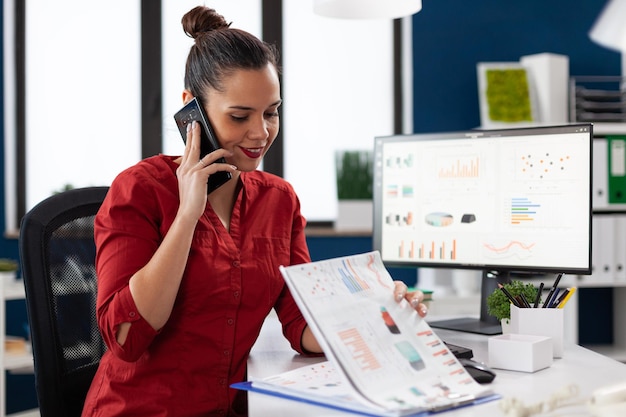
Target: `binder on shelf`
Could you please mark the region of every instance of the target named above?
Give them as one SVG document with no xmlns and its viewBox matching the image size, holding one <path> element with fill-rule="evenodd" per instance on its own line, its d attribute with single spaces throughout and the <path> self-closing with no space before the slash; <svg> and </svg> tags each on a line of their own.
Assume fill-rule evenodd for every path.
<svg viewBox="0 0 626 417">
<path fill-rule="evenodd" d="M 594 138 L 593 143 L 593 167 L 592 171 L 593 177 L 592 207 L 595 209 L 607 208 L 609 203 L 608 196 L 608 140 L 605 138 Z"/>
<path fill-rule="evenodd" d="M 614 230 L 614 277 L 616 283 L 626 283 L 626 214 L 619 214 L 614 216 L 615 227 Z"/>
<path fill-rule="evenodd" d="M 622 204 L 626 203 L 626 135 L 611 135 L 606 137 L 608 144 L 608 201 L 609 205 L 614 204 Z"/>
<path fill-rule="evenodd" d="M 615 226 L 615 218 L 611 215 L 594 215 L 592 219 L 593 224 L 592 243 L 592 277 L 595 283 L 614 283 L 614 278 L 615 250 L 614 246 Z"/>
</svg>

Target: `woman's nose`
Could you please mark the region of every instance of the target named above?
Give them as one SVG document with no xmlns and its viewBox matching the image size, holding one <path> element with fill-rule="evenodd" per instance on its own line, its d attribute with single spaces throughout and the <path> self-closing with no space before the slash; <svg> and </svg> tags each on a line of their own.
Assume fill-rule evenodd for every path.
<svg viewBox="0 0 626 417">
<path fill-rule="evenodd" d="M 258 119 L 253 122 L 250 127 L 249 134 L 250 138 L 260 140 L 268 139 L 269 133 L 268 123 L 263 117 L 262 119 Z"/>
</svg>

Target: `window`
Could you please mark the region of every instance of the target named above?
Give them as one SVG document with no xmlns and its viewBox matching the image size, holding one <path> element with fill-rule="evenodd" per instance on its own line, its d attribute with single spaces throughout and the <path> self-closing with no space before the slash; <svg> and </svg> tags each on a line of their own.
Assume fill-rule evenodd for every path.
<svg viewBox="0 0 626 417">
<path fill-rule="evenodd" d="M 86 3 L 80 0 L 27 0 L 22 3 L 6 0 L 4 4 L 5 34 L 5 185 L 6 229 L 17 229 L 20 211 L 27 210 L 43 199 L 68 185 L 75 187 L 109 184 L 118 173 L 142 159 L 142 137 L 146 141 L 146 130 L 142 133 L 141 25 L 143 1 L 116 0 Z M 282 1 L 283 110 L 281 123 L 284 153 L 277 157 L 285 178 L 293 184 L 301 199 L 303 212 L 309 221 L 333 221 L 336 215 L 335 150 L 372 149 L 374 136 L 394 134 L 394 97 L 393 22 L 386 20 L 353 21 L 332 19 L 314 16 L 311 2 Z M 199 3 L 192 0 L 162 0 L 162 117 L 162 146 L 157 148 L 168 154 L 181 154 L 184 146 L 171 117 L 182 105 L 183 76 L 186 56 L 193 41 L 183 33 L 180 21 L 184 13 Z M 239 27 L 261 36 L 263 14 L 270 16 L 278 0 L 215 0 L 210 5 Z M 12 36 L 13 26 L 21 24 L 14 18 L 13 7 L 19 7 L 25 16 L 25 77 L 14 71 L 15 40 Z M 15 122 L 16 98 L 24 101 L 25 127 L 19 131 Z M 411 38 L 406 30 L 403 39 Z M 403 103 L 411 103 L 407 95 Z"/>
<path fill-rule="evenodd" d="M 140 29 L 140 1 L 112 0 L 105 2 L 92 2 L 86 8 L 84 0 L 27 0 L 26 5 L 26 174 L 27 206 L 30 207 L 68 184 L 76 187 L 109 184 L 117 173 L 140 159 Z"/>
<path fill-rule="evenodd" d="M 23 3 L 25 18 L 25 91 L 23 99 L 25 104 L 24 151 L 25 169 L 26 211 L 45 198 L 68 185 L 75 187 L 107 184 L 124 168 L 140 160 L 140 1 L 112 0 L 105 2 L 90 2 L 87 8 L 83 0 L 29 0 Z M 16 128 L 12 121 L 15 103 L 5 101 L 6 116 L 5 153 L 7 180 L 6 201 L 8 230 L 17 229 L 15 177 Z M 12 46 L 4 55 L 13 58 Z M 8 89 L 7 101 L 15 97 Z M 11 80 L 5 80 L 5 85 L 13 85 Z M 12 10 L 6 18 L 13 17 Z"/>
<path fill-rule="evenodd" d="M 285 115 L 282 122 L 285 151 L 284 156 L 285 178 L 293 184 L 301 200 L 302 211 L 309 221 L 327 221 L 336 219 L 337 205 L 335 177 L 335 151 L 349 149 L 373 149 L 375 135 L 392 135 L 394 115 L 393 86 L 393 22 L 389 20 L 343 20 L 314 16 L 311 1 L 284 1 L 283 92 Z"/>
</svg>

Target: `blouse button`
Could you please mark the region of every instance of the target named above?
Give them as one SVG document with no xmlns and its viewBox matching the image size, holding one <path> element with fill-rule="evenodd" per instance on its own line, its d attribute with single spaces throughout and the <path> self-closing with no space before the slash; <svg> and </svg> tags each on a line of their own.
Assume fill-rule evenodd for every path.
<svg viewBox="0 0 626 417">
<path fill-rule="evenodd" d="M 137 314 L 133 311 L 132 311 L 130 312 L 129 313 L 129 317 L 134 318 L 136 315 Z"/>
<path fill-rule="evenodd" d="M 223 386 L 226 385 L 226 380 L 224 379 L 220 379 L 219 382 L 219 384 Z"/>
<path fill-rule="evenodd" d="M 228 350 L 224 350 L 223 352 L 224 356 L 229 356 L 230 352 Z"/>
<path fill-rule="evenodd" d="M 234 319 L 231 318 L 227 320 L 227 324 L 229 325 L 233 325 L 234 323 Z"/>
<path fill-rule="evenodd" d="M 233 295 L 234 295 L 235 298 L 238 298 L 239 296 L 239 291 L 234 291 Z"/>
<path fill-rule="evenodd" d="M 234 260 L 236 261 L 233 261 L 232 265 L 237 268 L 241 267 L 240 266 L 240 262 L 238 260 Z"/>
</svg>

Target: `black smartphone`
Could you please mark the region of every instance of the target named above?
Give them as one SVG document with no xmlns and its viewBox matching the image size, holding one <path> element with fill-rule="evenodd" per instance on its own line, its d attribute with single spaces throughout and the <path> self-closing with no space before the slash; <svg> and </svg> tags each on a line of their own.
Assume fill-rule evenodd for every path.
<svg viewBox="0 0 626 417">
<path fill-rule="evenodd" d="M 187 126 L 193 121 L 199 122 L 201 127 L 201 150 L 200 158 L 220 148 L 218 141 L 204 109 L 198 99 L 195 97 L 173 116 L 185 144 L 187 137 Z M 231 173 L 226 171 L 219 171 L 209 176 L 207 184 L 207 195 L 232 178 Z M 226 163 L 225 158 L 220 158 L 215 162 Z"/>
</svg>

